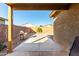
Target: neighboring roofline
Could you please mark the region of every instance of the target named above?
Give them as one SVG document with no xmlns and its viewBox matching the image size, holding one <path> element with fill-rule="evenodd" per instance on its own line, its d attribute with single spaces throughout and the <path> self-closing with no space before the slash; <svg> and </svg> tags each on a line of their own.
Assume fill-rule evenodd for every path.
<svg viewBox="0 0 79 59">
<path fill-rule="evenodd" d="M 4 21 L 8 21 L 9 20 L 2 17 L 0 17 L 0 20 Z"/>
</svg>

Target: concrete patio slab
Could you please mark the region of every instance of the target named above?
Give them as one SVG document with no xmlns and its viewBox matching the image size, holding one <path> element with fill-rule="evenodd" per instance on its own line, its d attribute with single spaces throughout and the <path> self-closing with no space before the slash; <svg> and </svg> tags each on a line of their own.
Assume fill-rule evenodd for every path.
<svg viewBox="0 0 79 59">
<path fill-rule="evenodd" d="M 63 51 L 65 50 L 61 47 L 63 46 L 61 46 L 47 36 L 45 35 L 41 35 L 43 36 L 39 35 L 35 37 L 30 37 L 30 38 L 26 40 L 21 44 L 14 49 L 12 53 L 7 55 L 8 56 L 52 56 L 63 55 L 61 56 L 65 55 L 68 55 L 68 52 L 67 51 Z M 37 39 L 41 38 L 43 39 L 37 40 L 35 39 L 37 38 Z M 35 40 L 35 41 L 39 41 L 37 42 L 33 42 L 34 38 Z M 45 38 L 42 38 L 43 37 Z M 42 41 L 44 42 L 41 42 Z"/>
</svg>

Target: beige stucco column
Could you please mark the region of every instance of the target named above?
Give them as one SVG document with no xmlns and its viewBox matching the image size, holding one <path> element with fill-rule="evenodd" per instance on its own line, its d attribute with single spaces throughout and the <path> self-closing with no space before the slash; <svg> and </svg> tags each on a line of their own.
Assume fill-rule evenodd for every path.
<svg viewBox="0 0 79 59">
<path fill-rule="evenodd" d="M 11 5 L 9 5 L 8 8 L 8 53 L 11 53 L 12 51 L 12 44 L 13 34 L 12 36 L 13 32 L 13 27 L 12 29 L 13 25 L 13 10 Z"/>
</svg>

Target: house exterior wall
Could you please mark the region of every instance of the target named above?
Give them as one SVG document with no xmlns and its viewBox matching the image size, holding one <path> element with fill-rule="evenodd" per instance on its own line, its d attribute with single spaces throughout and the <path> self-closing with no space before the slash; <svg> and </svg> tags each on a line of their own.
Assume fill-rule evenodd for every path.
<svg viewBox="0 0 79 59">
<path fill-rule="evenodd" d="M 54 31 L 54 40 L 59 43 L 59 44 L 63 46 L 63 48 L 68 49 L 70 49 L 74 40 L 76 36 L 79 36 L 79 4 L 73 4 L 71 5 L 69 10 L 63 10 L 57 17 L 54 23 L 53 29 L 54 29 L 53 33 Z"/>
<path fill-rule="evenodd" d="M 0 25 L 3 24 L 5 24 L 5 19 L 4 21 L 0 19 Z"/>
</svg>

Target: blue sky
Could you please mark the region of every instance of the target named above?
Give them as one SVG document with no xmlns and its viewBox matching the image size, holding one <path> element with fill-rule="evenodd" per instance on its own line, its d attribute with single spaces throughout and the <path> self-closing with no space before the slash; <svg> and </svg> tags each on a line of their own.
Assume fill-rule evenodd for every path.
<svg viewBox="0 0 79 59">
<path fill-rule="evenodd" d="M 44 11 L 40 10 L 42 11 L 38 10 L 29 10 L 23 11 L 25 10 L 21 11 L 22 10 L 18 11 L 20 10 L 14 10 L 13 12 L 13 16 L 14 20 L 13 18 L 13 24 L 18 25 L 19 25 L 23 24 L 28 23 L 36 25 L 43 25 L 52 24 L 52 20 L 49 16 L 51 12 L 51 10 L 42 10 Z M 0 3 L 0 16 L 4 17 L 5 18 L 9 17 L 8 16 L 8 11 L 7 13 L 8 9 L 8 6 L 5 4 Z"/>
</svg>

